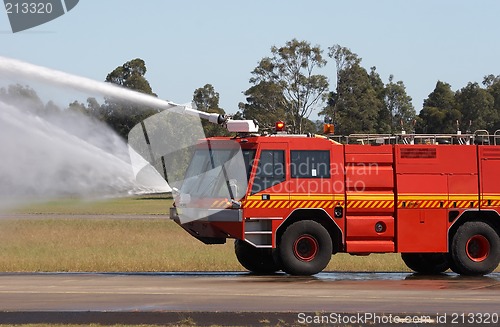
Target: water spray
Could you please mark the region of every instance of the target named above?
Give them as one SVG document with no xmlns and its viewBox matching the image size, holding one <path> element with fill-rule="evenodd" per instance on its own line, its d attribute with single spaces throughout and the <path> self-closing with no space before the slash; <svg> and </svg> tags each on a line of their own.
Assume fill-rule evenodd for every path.
<svg viewBox="0 0 500 327">
<path fill-rule="evenodd" d="M 139 170 L 132 166 L 128 155 L 127 146 L 113 131 L 103 123 L 94 121 L 87 116 L 73 112 L 53 116 L 39 116 L 34 112 L 30 102 L 16 101 L 23 99 L 16 96 L 14 103 L 5 103 L 0 98 L 0 138 L 2 142 L 0 149 L 2 159 L 0 163 L 0 209 L 11 207 L 31 202 L 70 196 L 95 198 L 140 193 L 166 192 L 170 190 L 164 179 L 153 168 L 141 173 L 143 184 L 138 184 L 133 172 Z M 168 109 L 176 105 L 141 93 L 135 92 L 106 83 L 99 82 L 8 58 L 0 57 L 0 77 L 12 81 L 23 81 L 22 85 L 39 82 L 44 88 L 57 85 L 57 90 L 66 93 L 68 88 L 89 94 L 106 96 Z M 142 163 L 141 169 L 147 165 Z"/>
<path fill-rule="evenodd" d="M 123 88 L 110 83 L 100 82 L 87 78 L 70 74 L 45 67 L 39 66 L 13 59 L 0 56 L 0 74 L 9 76 L 22 77 L 35 80 L 44 83 L 48 83 L 66 88 L 69 87 L 75 90 L 114 98 L 162 110 L 170 110 L 195 116 L 208 120 L 213 123 L 218 124 L 223 124 L 227 121 L 227 117 L 218 114 L 202 112 L 191 108 L 190 105 L 183 105 L 160 99 L 153 96 Z"/>
<path fill-rule="evenodd" d="M 19 76 L 36 80 L 38 81 L 71 88 L 78 91 L 83 91 L 110 97 L 162 110 L 169 110 L 177 113 L 190 115 L 207 120 L 212 123 L 226 126 L 230 132 L 258 132 L 258 127 L 254 122 L 249 120 L 230 120 L 230 117 L 214 113 L 209 113 L 193 109 L 191 105 L 179 104 L 157 98 L 153 96 L 123 88 L 109 83 L 102 82 L 98 82 L 94 80 L 39 66 L 13 59 L 0 56 L 0 74 Z"/>
<path fill-rule="evenodd" d="M 164 189 L 170 186 L 181 189 L 188 177 L 184 190 L 188 190 L 190 185 L 196 185 L 192 192 L 204 195 L 213 194 L 214 182 L 223 176 L 227 183 L 226 197 L 237 203 L 242 195 L 236 196 L 235 180 L 241 181 L 239 189 L 246 190 L 247 182 L 243 167 L 246 167 L 239 144 L 224 161 L 194 175 L 186 176 L 187 167 L 195 150 L 200 151 L 211 151 L 204 134 L 200 119 L 204 119 L 215 124 L 224 125 L 229 131 L 246 134 L 258 132 L 258 126 L 251 120 L 233 120 L 227 116 L 199 111 L 188 105 L 182 105 L 137 92 L 105 82 L 99 82 L 86 78 L 0 56 L 0 76 L 27 79 L 46 86 L 54 85 L 64 89 L 70 88 L 77 91 L 101 96 L 117 101 L 124 101 L 145 107 L 158 109 L 158 113 L 137 124 L 128 135 L 128 147 L 130 158 L 130 174 L 140 181 L 160 185 L 155 189 Z M 65 153 L 61 153 L 47 142 L 43 146 L 47 153 L 41 154 L 49 162 L 54 158 L 59 158 L 58 167 L 48 167 L 52 174 L 44 180 L 52 196 L 57 196 L 61 193 L 59 189 L 51 189 L 51 181 L 76 169 L 89 184 L 79 191 L 77 185 L 70 185 L 70 189 L 75 188 L 76 195 L 92 192 L 113 183 L 117 171 L 121 172 L 118 179 L 128 181 L 129 177 L 122 174 L 123 169 L 115 169 L 100 171 L 99 167 L 106 167 L 110 157 L 98 152 L 94 152 L 80 140 L 65 136 L 64 132 L 58 131 L 52 133 L 39 127 L 34 118 L 25 119 L 34 130 L 42 134 L 42 139 L 46 141 L 52 137 L 58 141 L 59 146 L 65 149 L 83 149 L 71 154 L 77 161 L 68 160 Z M 22 160 L 25 167 L 16 172 L 23 178 L 22 171 L 31 167 L 28 161 L 23 156 L 23 152 L 34 151 L 30 141 L 36 142 L 36 138 L 31 136 L 29 142 L 21 143 L 5 155 L 15 158 L 9 163 L 15 167 L 15 160 Z M 183 223 L 203 218 L 219 209 L 201 206 L 186 208 L 180 218 Z M 32 185 L 46 175 L 46 170 L 37 168 L 32 176 L 24 181 L 25 189 L 33 190 Z M 0 162 L 0 180 L 5 179 L 2 175 L 2 168 Z M 28 128 L 24 133 L 31 135 L 32 129 Z M 79 158 L 88 160 L 81 166 Z M 76 176 L 72 182 L 78 184 L 79 180 Z M 10 131 L 18 130 L 11 126 Z M 18 121 L 24 117 L 16 117 Z M 25 136 L 21 135 L 16 141 Z"/>
</svg>

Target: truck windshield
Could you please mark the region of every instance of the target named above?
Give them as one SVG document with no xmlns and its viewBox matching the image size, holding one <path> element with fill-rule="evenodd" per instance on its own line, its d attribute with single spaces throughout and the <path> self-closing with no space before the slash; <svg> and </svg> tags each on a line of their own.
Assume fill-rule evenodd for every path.
<svg viewBox="0 0 500 327">
<path fill-rule="evenodd" d="M 251 169 L 255 155 L 255 150 L 242 150 L 236 142 L 237 147 L 233 146 L 221 148 L 214 148 L 209 145 L 205 148 L 196 150 L 193 156 L 180 191 L 185 194 L 189 194 L 193 198 L 223 198 L 239 200 L 244 197 L 246 192 Z"/>
</svg>

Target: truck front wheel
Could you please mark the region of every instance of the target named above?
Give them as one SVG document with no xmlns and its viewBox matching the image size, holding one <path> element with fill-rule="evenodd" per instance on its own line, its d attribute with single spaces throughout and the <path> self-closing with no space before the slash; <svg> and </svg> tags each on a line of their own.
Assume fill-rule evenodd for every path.
<svg viewBox="0 0 500 327">
<path fill-rule="evenodd" d="M 451 267 L 454 272 L 464 275 L 483 275 L 491 273 L 499 265 L 500 259 L 500 238 L 497 232 L 488 224 L 484 222 L 474 221 L 464 223 L 459 227 L 453 237 L 450 250 L 450 260 L 452 260 Z"/>
<path fill-rule="evenodd" d="M 257 248 L 246 242 L 242 240 L 237 239 L 234 244 L 236 257 L 241 265 L 248 270 L 254 273 L 259 274 L 271 274 L 275 272 L 280 270 L 279 266 L 275 262 L 273 258 L 272 249 Z"/>
<path fill-rule="evenodd" d="M 287 227 L 282 236 L 275 252 L 277 259 L 280 263 L 283 271 L 292 275 L 313 275 L 322 271 L 328 264 L 331 258 L 332 252 L 332 241 L 329 233 L 322 225 L 314 221 L 298 221 Z"/>
</svg>

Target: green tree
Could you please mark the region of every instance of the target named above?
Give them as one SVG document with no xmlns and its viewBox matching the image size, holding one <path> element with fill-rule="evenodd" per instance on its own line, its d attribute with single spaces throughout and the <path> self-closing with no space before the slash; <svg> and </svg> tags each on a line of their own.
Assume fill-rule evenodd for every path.
<svg viewBox="0 0 500 327">
<path fill-rule="evenodd" d="M 458 127 L 456 122 L 460 122 L 462 116 L 455 97 L 455 93 L 451 90 L 451 86 L 447 83 L 438 81 L 433 92 L 429 94 L 428 98 L 424 100 L 422 109 L 419 114 L 419 118 L 416 128 L 416 132 L 421 133 L 439 134 L 440 133 L 455 133 Z"/>
<path fill-rule="evenodd" d="M 103 114 L 103 109 L 102 107 L 94 97 L 91 97 L 87 98 L 87 104 L 86 109 L 88 114 L 96 119 L 103 121 L 104 113 Z"/>
<path fill-rule="evenodd" d="M 469 82 L 467 86 L 456 92 L 456 97 L 462 116 L 462 128 L 472 132 L 479 130 L 485 130 L 492 131 L 497 120 L 498 119 L 496 111 L 494 109 L 494 98 L 487 90 L 480 87 L 478 83 Z"/>
<path fill-rule="evenodd" d="M 380 111 L 383 106 L 380 95 L 377 92 L 372 84 L 372 80 L 377 76 L 374 75 L 370 76 L 364 68 L 360 66 L 361 60 L 357 55 L 347 48 L 336 45 L 329 48 L 329 56 L 335 60 L 337 72 L 337 82 L 336 91 L 329 94 L 328 105 L 321 113 L 321 114 L 333 117 L 336 127 L 336 134 L 347 135 L 354 133 L 378 133 L 378 120 Z"/>
<path fill-rule="evenodd" d="M 484 77 L 483 84 L 486 88 L 486 89 L 493 98 L 494 100 L 493 108 L 496 114 L 496 119 L 493 125 L 493 130 L 490 132 L 493 132 L 500 129 L 500 75 L 494 76 L 496 75 L 488 75 Z"/>
<path fill-rule="evenodd" d="M 399 81 L 395 83 L 393 81 L 393 75 L 390 75 L 389 82 L 385 87 L 385 97 L 384 99 L 386 111 L 390 113 L 390 132 L 393 134 L 397 132 L 401 132 L 401 130 L 413 132 L 414 127 L 413 124 L 416 116 L 416 112 L 413 106 L 411 97 L 407 95 L 403 81 Z"/>
<path fill-rule="evenodd" d="M 286 120 L 290 121 L 292 117 L 288 116 L 288 112 L 284 109 L 289 107 L 285 98 L 283 95 L 283 90 L 277 83 L 263 81 L 249 88 L 244 94 L 246 97 L 246 103 L 239 102 L 239 108 L 242 114 L 242 119 L 249 119 L 257 122 L 261 131 L 272 131 L 277 121 Z M 238 118 L 236 115 L 234 118 Z"/>
<path fill-rule="evenodd" d="M 225 111 L 219 107 L 219 93 L 215 91 L 214 87 L 210 84 L 206 84 L 201 88 L 195 89 L 193 96 L 193 101 L 196 106 L 197 110 L 224 115 Z M 202 124 L 206 137 L 219 136 L 223 136 L 228 135 L 227 129 L 222 126 L 217 125 L 209 122 L 205 120 L 201 120 Z"/>
<path fill-rule="evenodd" d="M 0 89 L 0 101 L 5 103 L 16 107 L 19 109 L 39 115 L 45 114 L 45 105 L 38 95 L 35 90 L 28 86 L 24 86 L 20 84 L 12 84 Z"/>
<path fill-rule="evenodd" d="M 345 47 L 341 47 L 340 45 L 335 45 L 328 48 L 329 50 L 328 57 L 335 59 L 336 71 L 336 87 L 335 91 L 329 92 L 327 98 L 327 107 L 322 110 L 321 115 L 329 115 L 333 120 L 334 123 L 338 128 L 339 122 L 337 118 L 337 113 L 339 104 L 339 100 L 341 97 L 341 80 L 342 72 L 349 69 L 355 65 L 360 64 L 361 60 L 358 56 L 349 49 Z"/>
<path fill-rule="evenodd" d="M 316 69 L 325 66 L 326 62 L 322 55 L 323 52 L 319 46 L 311 46 L 309 42 L 294 39 L 287 42 L 285 46 L 281 47 L 272 46 L 271 50 L 272 56 L 263 58 L 258 65 L 252 72 L 253 77 L 249 81 L 255 86 L 259 85 L 259 88 L 270 87 L 275 88 L 267 93 L 275 94 L 281 93 L 282 97 L 275 97 L 280 103 L 274 106 L 276 108 L 283 104 L 288 105 L 284 109 L 287 114 L 287 122 L 291 127 L 293 133 L 302 133 L 305 131 L 304 127 L 311 113 L 322 100 L 324 95 L 328 88 L 328 82 L 326 77 L 319 74 L 314 74 Z M 255 110 L 268 108 L 268 105 L 259 105 L 254 102 L 253 105 Z M 248 90 L 244 93 L 251 96 L 257 91 L 256 90 Z M 258 101 L 260 97 L 254 97 L 252 101 Z M 262 94 L 266 93 L 262 90 L 258 90 L 258 93 Z"/>
<path fill-rule="evenodd" d="M 129 132 L 135 125 L 150 116 L 158 112 L 156 109 L 141 107 L 137 105 L 124 102 L 118 99 L 106 98 L 104 103 L 100 109 L 100 117 L 113 129 L 121 136 L 126 139 Z M 142 59 L 134 59 L 118 67 L 106 76 L 106 82 L 112 83 L 140 92 L 156 96 L 146 78 L 144 77 L 147 71 L 145 63 Z M 89 105 L 95 106 L 94 101 L 90 99 Z"/>
<path fill-rule="evenodd" d="M 88 114 L 88 110 L 83 103 L 81 103 L 76 100 L 69 104 L 69 105 L 67 110 L 70 112 L 74 112 L 87 115 Z"/>
<path fill-rule="evenodd" d="M 391 124 L 394 120 L 393 119 L 391 110 L 389 109 L 387 105 L 384 105 L 386 100 L 386 87 L 380 76 L 376 71 L 376 67 L 371 67 L 369 76 L 370 82 L 377 96 L 378 101 L 381 105 L 379 109 L 376 129 L 378 133 L 386 134 L 392 132 Z"/>
<path fill-rule="evenodd" d="M 147 69 L 144 60 L 137 58 L 127 62 L 113 70 L 112 72 L 108 74 L 105 81 L 122 86 L 129 89 L 148 94 L 156 96 L 153 92 L 151 87 L 148 81 L 144 77 L 147 71 Z"/>
<path fill-rule="evenodd" d="M 0 88 L 0 101 L 1 101 L 16 107 L 18 109 L 43 117 L 58 115 L 62 112 L 60 107 L 58 106 L 51 100 L 44 104 L 44 103 L 39 96 L 36 91 L 29 86 L 25 86 L 18 84 L 12 84 L 4 88 Z"/>
</svg>

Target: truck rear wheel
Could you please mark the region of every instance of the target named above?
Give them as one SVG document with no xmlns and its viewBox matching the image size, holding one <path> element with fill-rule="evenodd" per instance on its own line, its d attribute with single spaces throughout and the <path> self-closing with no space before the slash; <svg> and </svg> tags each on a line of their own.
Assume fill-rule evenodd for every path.
<svg viewBox="0 0 500 327">
<path fill-rule="evenodd" d="M 234 247 L 235 245 L 235 253 L 238 260 L 241 265 L 248 270 L 254 273 L 259 274 L 271 274 L 275 272 L 280 270 L 279 266 L 275 262 L 273 258 L 272 249 L 257 248 L 246 242 L 242 240 L 235 240 Z"/>
<path fill-rule="evenodd" d="M 319 223 L 312 221 L 298 221 L 287 227 L 280 240 L 275 253 L 282 267 L 282 270 L 291 275 L 313 275 L 322 271 L 328 264 L 331 258 L 333 245 L 331 238 L 327 230 Z"/>
<path fill-rule="evenodd" d="M 401 256 L 407 267 L 420 274 L 433 275 L 442 273 L 450 267 L 448 262 L 446 259 L 446 253 L 402 253 Z"/>
<path fill-rule="evenodd" d="M 452 240 L 450 251 L 451 269 L 457 273 L 464 275 L 483 275 L 491 273 L 499 265 L 500 259 L 500 238 L 497 232 L 491 226 L 484 222 L 474 221 L 464 223 L 464 224 L 458 228 Z"/>
</svg>

